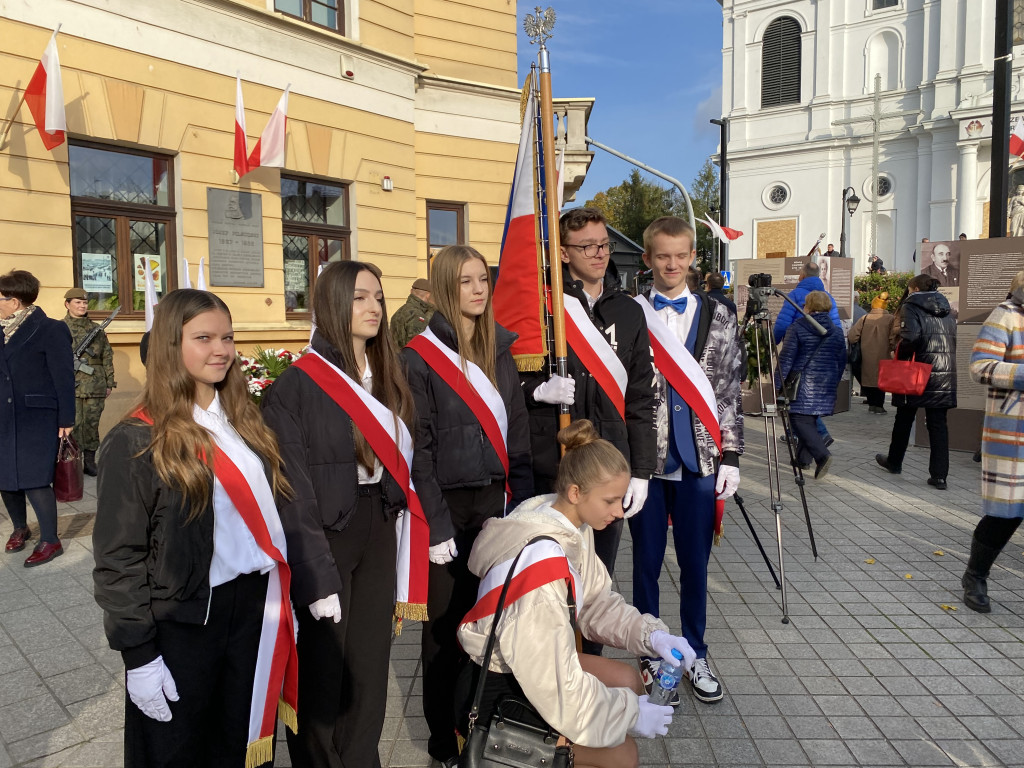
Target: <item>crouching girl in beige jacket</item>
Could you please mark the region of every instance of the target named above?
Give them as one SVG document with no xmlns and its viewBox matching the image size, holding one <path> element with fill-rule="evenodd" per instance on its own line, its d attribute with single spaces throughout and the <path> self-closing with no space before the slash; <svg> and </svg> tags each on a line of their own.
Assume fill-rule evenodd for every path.
<svg viewBox="0 0 1024 768">
<path fill-rule="evenodd" d="M 516 568 L 497 631 L 479 723 L 486 727 L 498 701 L 506 695 L 525 697 L 547 724 L 574 745 L 575 766 L 601 768 L 638 765 L 638 752 L 633 738 L 666 735 L 673 709 L 649 703 L 637 670 L 622 662 L 579 653 L 570 619 L 569 597 L 575 598 L 578 627 L 585 638 L 641 656 L 666 656 L 678 649 L 688 670 L 696 656 L 684 638 L 669 635 L 667 626 L 657 618 L 641 614 L 612 589 L 609 574 L 594 552 L 593 533 L 623 516 L 622 502 L 631 473 L 621 453 L 598 435 L 589 421 L 580 420 L 560 431 L 559 440 L 567 449 L 559 468 L 555 494 L 528 499 L 506 518 L 488 520 L 474 545 L 469 562 L 470 570 L 482 578 L 477 603 L 459 628 L 459 640 L 473 662 L 460 681 L 456 700 L 464 704 L 461 726 L 465 734 L 466 719 L 499 594 L 514 558 L 526 548 Z M 550 537 L 530 544 L 538 536 Z"/>
</svg>

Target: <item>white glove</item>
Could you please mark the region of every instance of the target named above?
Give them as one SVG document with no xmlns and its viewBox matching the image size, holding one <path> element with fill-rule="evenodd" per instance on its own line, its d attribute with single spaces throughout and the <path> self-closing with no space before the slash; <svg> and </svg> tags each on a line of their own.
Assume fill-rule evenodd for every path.
<svg viewBox="0 0 1024 768">
<path fill-rule="evenodd" d="M 667 735 L 669 725 L 671 724 L 674 710 L 672 706 L 662 706 L 649 703 L 648 695 L 639 696 L 639 713 L 636 721 L 633 726 L 628 729 L 628 733 L 634 737 L 647 738 Z"/>
<path fill-rule="evenodd" d="M 655 630 L 650 634 L 649 643 L 652 649 L 660 658 L 673 660 L 672 651 L 677 650 L 682 656 L 683 670 L 689 672 L 692 668 L 696 659 L 696 654 L 686 639 L 679 636 L 673 636 L 661 630 Z"/>
<path fill-rule="evenodd" d="M 648 494 L 648 490 L 649 480 L 631 477 L 627 491 L 623 499 L 624 516 L 627 520 L 637 514 L 643 507 Z"/>
<path fill-rule="evenodd" d="M 575 379 L 554 375 L 546 381 L 537 386 L 532 396 L 536 402 L 570 405 L 574 404 L 575 396 Z"/>
<path fill-rule="evenodd" d="M 719 468 L 715 491 L 716 489 L 717 498 L 724 499 L 731 497 L 738 489 L 740 481 L 740 475 L 738 467 L 723 464 Z"/>
<path fill-rule="evenodd" d="M 428 556 L 431 563 L 442 565 L 452 562 L 454 558 L 458 556 L 458 552 L 454 538 L 452 538 L 440 544 L 429 547 L 429 551 Z"/>
<path fill-rule="evenodd" d="M 317 600 L 309 605 L 309 609 L 314 619 L 319 620 L 325 618 L 333 618 L 334 623 L 339 623 L 342 618 L 339 595 L 336 593 L 325 598 Z"/>
<path fill-rule="evenodd" d="M 175 683 L 161 656 L 138 668 L 127 670 L 126 677 L 126 686 L 132 702 L 148 717 L 161 722 L 168 722 L 173 718 L 167 700 L 177 702 L 179 698 Z"/>
</svg>

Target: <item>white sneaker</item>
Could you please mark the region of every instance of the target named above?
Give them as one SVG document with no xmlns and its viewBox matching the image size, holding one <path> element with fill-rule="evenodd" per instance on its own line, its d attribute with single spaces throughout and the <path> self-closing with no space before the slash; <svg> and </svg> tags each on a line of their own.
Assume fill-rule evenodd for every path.
<svg viewBox="0 0 1024 768">
<path fill-rule="evenodd" d="M 718 680 L 712 672 L 706 658 L 697 658 L 690 676 L 692 689 L 695 695 L 699 700 L 708 703 L 716 702 L 722 699 L 724 695 L 722 688 Z"/>
</svg>

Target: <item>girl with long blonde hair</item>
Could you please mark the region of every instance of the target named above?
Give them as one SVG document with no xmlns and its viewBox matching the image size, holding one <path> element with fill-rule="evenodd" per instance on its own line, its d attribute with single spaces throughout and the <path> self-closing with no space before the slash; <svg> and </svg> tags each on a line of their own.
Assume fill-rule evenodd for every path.
<svg viewBox="0 0 1024 768">
<path fill-rule="evenodd" d="M 104 624 L 111 648 L 121 652 L 126 668 L 125 766 L 249 766 L 270 763 L 277 712 L 294 729 L 297 664 L 288 596 L 290 573 L 285 560 L 287 550 L 275 499 L 290 493 L 277 444 L 248 395 L 245 379 L 237 364 L 230 312 L 222 300 L 210 292 L 186 289 L 169 292 L 158 305 L 150 340 L 146 383 L 139 401 L 104 439 L 100 451 L 97 512 L 93 536 L 95 596 L 105 613 Z"/>
<path fill-rule="evenodd" d="M 430 567 L 427 609 L 429 618 L 423 628 L 422 645 L 424 694 L 422 707 L 430 730 L 428 753 L 443 764 L 457 755 L 452 684 L 463 656 L 456 639 L 457 625 L 474 601 L 478 580 L 466 568 L 471 546 L 485 520 L 503 515 L 507 505 L 533 495 L 527 412 L 510 346 L 517 337 L 494 322 L 491 300 L 492 288 L 489 268 L 482 254 L 468 246 L 447 246 L 432 259 L 431 280 L 436 310 L 424 332 L 412 339 L 402 352 L 416 405 L 417 423 L 413 476 L 430 525 Z"/>
</svg>

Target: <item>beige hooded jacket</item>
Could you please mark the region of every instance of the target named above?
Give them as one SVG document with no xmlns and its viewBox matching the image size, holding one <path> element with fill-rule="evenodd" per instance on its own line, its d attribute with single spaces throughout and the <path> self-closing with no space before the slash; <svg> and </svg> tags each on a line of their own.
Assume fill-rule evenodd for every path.
<svg viewBox="0 0 1024 768">
<path fill-rule="evenodd" d="M 638 696 L 626 688 L 609 688 L 581 668 L 570 621 L 564 582 L 554 582 L 529 592 L 503 611 L 489 670 L 504 673 L 512 672 L 528 698 L 546 722 L 575 744 L 596 748 L 621 745 L 639 714 Z M 561 513 L 552 508 L 554 494 L 527 500 L 506 518 L 488 520 L 475 543 L 468 563 L 471 571 L 482 578 L 493 566 L 512 560 L 535 536 L 550 536 L 559 544 L 579 578 L 577 585 L 578 625 L 584 637 L 638 655 L 655 656 L 648 639 L 654 630 L 668 631 L 666 624 L 649 615 L 641 614 L 612 589 L 607 570 L 594 553 L 592 528 L 585 525 L 578 531 Z M 459 628 L 458 637 L 464 649 L 474 661 L 480 664 L 493 617 L 489 616 Z"/>
</svg>

